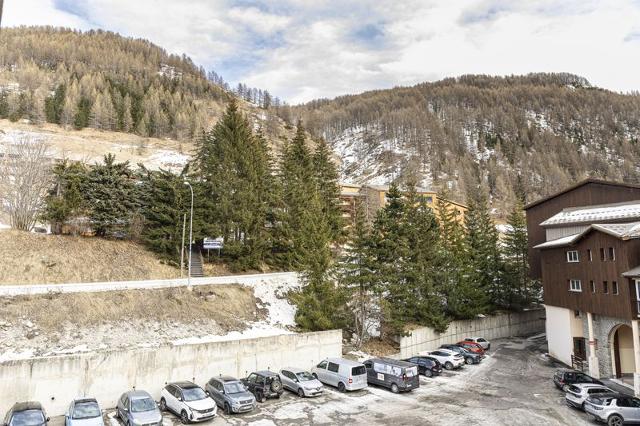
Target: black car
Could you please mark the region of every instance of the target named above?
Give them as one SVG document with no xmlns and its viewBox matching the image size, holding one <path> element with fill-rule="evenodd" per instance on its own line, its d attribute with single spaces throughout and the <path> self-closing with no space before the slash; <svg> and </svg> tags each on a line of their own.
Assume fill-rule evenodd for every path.
<svg viewBox="0 0 640 426">
<path fill-rule="evenodd" d="M 280 398 L 284 390 L 278 374 L 271 371 L 259 371 L 250 374 L 247 378 L 241 379 L 242 383 L 247 387 L 248 391 L 252 393 L 256 398 L 256 401 L 263 402 L 268 398 Z"/>
<path fill-rule="evenodd" d="M 434 358 L 427 356 L 415 356 L 403 360 L 412 363 L 418 366 L 418 372 L 423 375 L 427 377 L 439 376 L 442 372 L 443 368 L 440 362 Z"/>
<path fill-rule="evenodd" d="M 568 369 L 560 369 L 554 374 L 553 381 L 555 385 L 558 389 L 563 390 L 564 386 L 579 383 L 590 383 L 602 385 L 604 384 L 602 382 L 586 374 L 576 370 Z"/>
<path fill-rule="evenodd" d="M 478 364 L 484 359 L 484 355 L 472 352 L 468 350 L 461 346 L 453 344 L 446 344 L 441 346 L 441 348 L 450 350 L 460 354 L 464 357 L 466 364 Z"/>
<path fill-rule="evenodd" d="M 23 402 L 14 404 L 5 417 L 3 425 L 16 426 L 40 426 L 47 425 L 50 419 L 46 414 L 41 404 L 38 402 L 29 401 L 31 402 Z"/>
</svg>

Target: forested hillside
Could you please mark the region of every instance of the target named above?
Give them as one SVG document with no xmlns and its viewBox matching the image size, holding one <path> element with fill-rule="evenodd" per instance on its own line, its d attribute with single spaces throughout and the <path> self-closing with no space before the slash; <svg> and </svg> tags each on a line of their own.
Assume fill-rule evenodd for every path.
<svg viewBox="0 0 640 426">
<path fill-rule="evenodd" d="M 491 202 L 498 214 L 505 215 L 513 204 L 516 191 L 524 190 L 529 201 L 558 190 L 587 176 L 635 182 L 639 181 L 640 97 L 639 93 L 621 94 L 593 87 L 583 78 L 568 74 L 532 74 L 512 77 L 466 76 L 408 87 L 370 92 L 328 100 L 319 100 L 294 108 L 292 113 L 303 118 L 312 133 L 326 138 L 343 160 L 343 177 L 351 181 L 384 183 L 416 175 L 424 186 L 440 187 L 448 185 L 455 197 L 464 200 L 468 191 L 474 191 L 479 178 L 491 196 Z"/>
<path fill-rule="evenodd" d="M 225 105 L 233 96 L 230 92 L 207 79 L 205 70 L 196 66 L 188 57 L 168 54 L 165 50 L 145 40 L 128 38 L 110 32 L 100 31 L 82 32 L 50 27 L 5 28 L 0 35 L 0 117 L 14 121 L 26 119 L 35 124 L 46 121 L 77 129 L 88 127 L 105 130 L 135 133 L 142 136 L 157 137 L 168 137 L 179 140 L 191 140 L 204 129 L 210 128 L 221 115 Z M 266 133 L 276 137 L 281 127 L 277 120 L 257 107 L 247 104 L 247 110 L 251 109 Z"/>
</svg>

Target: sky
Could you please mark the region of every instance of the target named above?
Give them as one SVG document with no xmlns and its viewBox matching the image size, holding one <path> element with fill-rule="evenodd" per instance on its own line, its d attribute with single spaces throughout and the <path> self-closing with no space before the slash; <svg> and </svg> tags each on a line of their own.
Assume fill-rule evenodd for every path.
<svg viewBox="0 0 640 426">
<path fill-rule="evenodd" d="M 466 74 L 508 75 L 535 72 L 568 72 L 584 76 L 594 85 L 621 92 L 640 90 L 640 0 L 340 0 L 11 0 L 5 0 L 2 26 L 53 25 L 86 30 L 96 28 L 114 31 L 123 35 L 148 39 L 172 53 L 186 54 L 208 70 L 214 70 L 232 85 L 242 82 L 250 86 L 263 88 L 293 104 L 316 99 L 413 84 Z"/>
</svg>

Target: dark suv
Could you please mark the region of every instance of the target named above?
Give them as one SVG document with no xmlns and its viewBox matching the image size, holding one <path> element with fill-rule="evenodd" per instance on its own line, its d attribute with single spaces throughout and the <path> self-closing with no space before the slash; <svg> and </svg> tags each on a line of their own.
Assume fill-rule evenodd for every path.
<svg viewBox="0 0 640 426">
<path fill-rule="evenodd" d="M 248 391 L 252 393 L 259 402 L 263 402 L 268 398 L 280 398 L 284 390 L 278 374 L 271 371 L 259 371 L 250 374 L 247 378 L 241 380 L 243 384 L 247 387 Z"/>
<path fill-rule="evenodd" d="M 426 356 L 415 356 L 403 360 L 417 365 L 419 373 L 427 377 L 431 377 L 441 375 L 443 368 L 440 362 L 434 358 Z"/>
<path fill-rule="evenodd" d="M 2 424 L 11 426 L 15 425 L 26 426 L 46 426 L 50 420 L 47 416 L 41 404 L 38 402 L 29 401 L 31 402 L 23 402 L 14 404 L 7 414 Z"/>
<path fill-rule="evenodd" d="M 554 375 L 553 380 L 555 385 L 558 389 L 563 390 L 564 386 L 579 383 L 590 383 L 602 385 L 604 384 L 602 382 L 588 375 L 576 370 L 566 369 L 561 369 L 556 371 Z"/>
<path fill-rule="evenodd" d="M 448 349 L 458 353 L 464 357 L 466 364 L 478 364 L 484 359 L 484 355 L 472 352 L 468 350 L 463 347 L 456 344 L 445 344 L 440 346 L 441 348 Z"/>
</svg>

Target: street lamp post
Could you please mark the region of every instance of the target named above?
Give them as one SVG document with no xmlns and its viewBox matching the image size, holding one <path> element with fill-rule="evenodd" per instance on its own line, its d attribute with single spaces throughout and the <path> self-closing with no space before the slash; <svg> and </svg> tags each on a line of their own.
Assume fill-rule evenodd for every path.
<svg viewBox="0 0 640 426">
<path fill-rule="evenodd" d="M 191 246 L 193 239 L 192 240 L 193 222 L 193 210 L 194 196 L 193 189 L 191 185 L 188 181 L 184 181 L 184 184 L 190 188 L 191 194 L 190 222 L 189 243 L 188 266 L 188 290 L 192 290 L 191 283 L 191 269 L 192 251 Z"/>
</svg>

